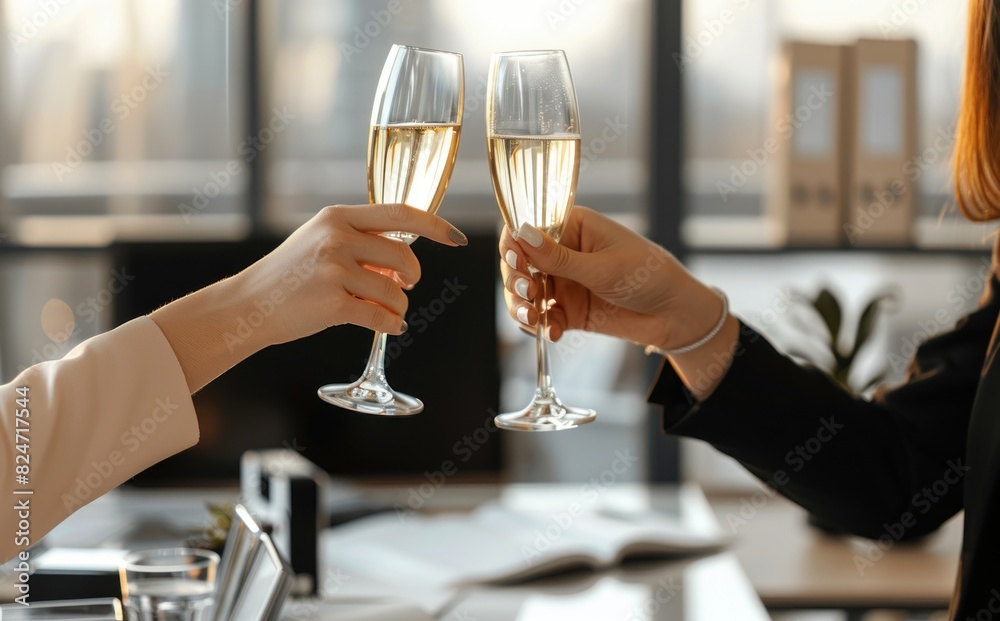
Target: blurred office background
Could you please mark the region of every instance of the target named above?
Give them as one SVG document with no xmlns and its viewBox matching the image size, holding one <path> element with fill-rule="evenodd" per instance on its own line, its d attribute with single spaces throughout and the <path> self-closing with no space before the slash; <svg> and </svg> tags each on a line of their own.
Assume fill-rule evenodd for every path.
<svg viewBox="0 0 1000 621">
<path fill-rule="evenodd" d="M 566 400 L 597 408 L 599 422 L 568 434 L 493 434 L 485 423 L 496 409 L 519 407 L 531 393 L 534 369 L 533 346 L 501 309 L 495 247 L 499 221 L 486 166 L 483 111 L 488 57 L 494 50 L 565 48 L 573 70 L 583 116 L 584 159 L 578 199 L 667 245 L 700 277 L 728 291 L 734 310 L 784 346 L 800 349 L 807 313 L 775 311 L 789 290 L 811 295 L 827 284 L 843 299 L 847 321 L 853 321 L 870 295 L 892 287 L 899 311 L 882 318 L 856 373 L 875 374 L 942 308 L 953 323 L 976 299 L 948 297 L 988 256 L 990 230 L 964 223 L 951 204 L 946 150 L 941 151 L 921 178 L 917 244 L 896 249 L 781 249 L 766 244 L 767 167 L 724 201 L 715 185 L 770 136 L 777 56 L 785 39 L 845 43 L 861 37 L 915 38 L 918 45 L 918 149 L 932 148 L 941 131 L 950 136 L 958 103 L 966 2 L 862 0 L 823 4 L 808 0 L 508 0 L 494 3 L 450 0 L 0 0 L 0 94 L 0 375 L 7 382 L 25 365 L 62 356 L 72 345 L 250 262 L 328 203 L 366 203 L 365 150 L 371 100 L 386 51 L 395 42 L 463 52 L 466 65 L 466 117 L 458 163 L 441 213 L 473 237 L 469 250 L 449 252 L 425 243 L 415 247 L 427 269 L 410 308 L 433 308 L 443 286 L 457 279 L 470 288 L 389 364 L 392 383 L 426 399 L 427 412 L 409 421 L 377 420 L 333 409 L 314 398 L 315 387 L 360 372 L 371 335 L 347 327 L 263 354 L 199 397 L 204 443 L 138 481 L 157 486 L 235 479 L 240 449 L 292 445 L 337 475 L 368 477 L 420 476 L 455 457 L 454 444 L 472 437 L 476 455 L 455 478 L 576 481 L 604 472 L 618 452 L 631 451 L 640 461 L 621 480 L 693 478 L 712 488 L 743 489 L 754 484 L 734 463 L 702 445 L 660 437 L 656 414 L 643 400 L 655 366 L 634 345 L 576 334 L 552 351 L 556 382 Z M 42 323 L 42 316 L 73 319 L 69 330 Z M 767 416 L 766 403 L 753 403 L 744 415 Z M 688 55 L 680 66 L 667 51 L 678 48 Z M 888 380 L 898 381 L 905 369 L 892 365 Z"/>
</svg>

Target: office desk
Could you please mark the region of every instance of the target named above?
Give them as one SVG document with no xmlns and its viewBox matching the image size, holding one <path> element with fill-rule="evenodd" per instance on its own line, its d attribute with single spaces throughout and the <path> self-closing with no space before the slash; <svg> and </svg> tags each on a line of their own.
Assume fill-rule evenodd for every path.
<svg viewBox="0 0 1000 621">
<path fill-rule="evenodd" d="M 414 584 L 421 584 L 411 598 L 429 595 L 428 608 L 435 606 L 434 597 L 443 592 L 448 605 L 438 610 L 438 618 L 459 621 L 463 619 L 491 620 L 546 621 L 551 619 L 673 621 L 734 619 L 753 621 L 770 618 L 733 554 L 724 553 L 670 560 L 657 559 L 633 560 L 604 571 L 579 571 L 505 586 L 479 586 L 450 591 L 455 582 L 449 577 L 440 581 L 437 567 L 455 554 L 452 547 L 433 563 L 424 556 L 410 556 L 404 551 L 389 557 L 402 565 L 400 576 L 412 576 Z M 464 512 L 501 496 L 507 507 L 519 507 L 547 514 L 565 510 L 568 500 L 579 498 L 579 485 L 473 486 L 448 485 L 422 496 L 421 510 L 427 512 Z M 601 502 L 627 512 L 631 506 L 651 507 L 673 515 L 695 534 L 715 523 L 712 511 L 698 491 L 677 493 L 676 488 L 651 491 L 648 487 L 623 483 L 602 491 Z M 354 577 L 355 585 L 337 585 L 339 593 L 349 595 L 367 592 L 369 576 L 375 580 L 397 574 L 388 560 L 382 571 L 371 567 L 372 557 L 346 543 L 341 557 L 331 556 L 330 567 Z M 406 507 L 411 492 L 410 488 L 392 487 L 369 490 L 369 495 L 385 504 Z M 414 590 L 411 585 L 395 587 L 397 580 L 392 582 L 394 593 Z M 422 583 L 421 568 L 432 576 Z M 433 585 L 449 585 L 437 592 Z M 482 537 L 490 537 L 489 530 L 483 530 Z M 369 542 L 369 551 L 378 549 Z"/>
<path fill-rule="evenodd" d="M 574 574 L 533 581 L 523 585 L 477 588 L 463 594 L 437 618 L 449 621 L 475 620 L 480 621 L 549 621 L 553 619 L 572 619 L 579 621 L 715 621 L 723 620 L 762 621 L 771 619 L 733 555 L 724 553 L 700 558 L 668 562 L 631 562 L 610 571 Z"/>
<path fill-rule="evenodd" d="M 517 619 L 521 621 L 549 621 L 555 618 L 631 620 L 710 621 L 738 618 L 742 621 L 765 621 L 769 617 L 734 555 L 725 553 L 672 561 L 635 561 L 603 572 L 581 571 L 510 586 L 473 586 L 457 591 L 436 618 L 449 621 L 472 619 L 483 621 Z M 171 529 L 183 531 L 205 525 L 205 502 L 233 501 L 235 491 L 182 493 L 119 490 L 93 503 L 53 532 L 48 543 L 63 546 L 118 547 L 135 533 L 133 518 L 165 517 Z M 500 486 L 462 486 L 443 486 L 427 503 L 429 510 L 466 510 L 500 494 Z M 406 500 L 409 487 L 370 489 L 372 498 L 388 503 Z M 401 616 L 397 611 L 390 617 L 396 621 L 428 619 L 415 610 Z M 158 530 L 144 530 L 158 546 L 175 545 L 180 542 L 156 539 Z"/>
<path fill-rule="evenodd" d="M 742 496 L 708 495 L 709 500 L 721 524 L 728 530 L 731 516 L 739 517 L 733 524 L 738 537 L 730 551 L 737 559 L 764 604 L 771 609 L 810 608 L 863 609 L 877 608 L 924 609 L 947 609 L 954 585 L 962 537 L 961 514 L 949 521 L 936 533 L 916 544 L 896 544 L 861 573 L 855 563 L 855 554 L 864 559 L 878 557 L 873 543 L 867 539 L 831 537 L 808 525 L 805 511 L 783 497 L 773 496 L 751 513 L 740 513 L 745 499 L 750 503 L 752 495 Z M 499 493 L 495 486 L 448 486 L 437 491 L 426 503 L 430 510 L 457 510 L 494 498 Z M 396 498 L 397 489 L 373 490 L 386 500 Z"/>
<path fill-rule="evenodd" d="M 743 603 L 750 616 L 716 616 L 752 620 L 762 609 L 760 600 L 770 608 L 857 608 L 880 607 L 913 608 L 946 608 L 955 577 L 961 536 L 961 519 L 954 519 L 920 545 L 899 545 L 888 551 L 861 575 L 854 563 L 854 554 L 865 554 L 872 545 L 866 540 L 827 537 L 806 524 L 805 512 L 783 498 L 773 497 L 744 523 L 737 523 L 738 539 L 727 553 L 683 562 L 632 563 L 608 572 L 565 575 L 511 587 L 469 589 L 442 618 L 461 621 L 460 611 L 469 611 L 468 617 L 486 621 L 498 617 L 487 612 L 505 601 L 503 609 L 537 608 L 560 602 L 567 606 L 586 605 L 602 597 L 609 585 L 620 585 L 635 602 L 652 602 L 662 581 L 678 580 L 691 563 L 705 562 L 710 570 L 702 573 L 733 584 L 724 591 Z M 101 545 L 126 534 L 125 510 L 148 515 L 168 515 L 178 528 L 205 525 L 204 501 L 233 500 L 237 492 L 229 491 L 174 494 L 118 491 L 96 502 L 52 533 L 46 543 L 66 546 Z M 498 485 L 450 485 L 437 489 L 423 507 L 429 511 L 466 510 L 499 495 Z M 717 587 L 714 599 L 702 597 L 704 578 L 694 576 L 668 605 L 705 610 L 709 600 L 723 600 Z M 384 503 L 407 502 L 409 486 L 369 487 L 368 496 Z M 725 528 L 731 513 L 739 514 L 741 497 L 709 497 L 715 513 Z M 664 615 L 677 613 L 666 604 L 659 604 Z M 642 598 L 652 590 L 652 600 Z"/>
<path fill-rule="evenodd" d="M 731 518 L 739 536 L 731 551 L 738 558 L 760 597 L 769 608 L 873 608 L 946 609 L 955 585 L 962 536 L 961 513 L 925 540 L 915 544 L 896 544 L 880 558 L 871 541 L 866 539 L 831 537 L 807 525 L 806 512 L 783 497 L 773 497 L 753 512 L 746 509 L 741 497 L 708 496 L 721 524 L 726 528 Z M 862 564 L 863 574 L 856 565 L 856 554 L 862 559 L 873 558 L 873 565 Z M 749 518 L 742 522 L 741 507 Z"/>
</svg>

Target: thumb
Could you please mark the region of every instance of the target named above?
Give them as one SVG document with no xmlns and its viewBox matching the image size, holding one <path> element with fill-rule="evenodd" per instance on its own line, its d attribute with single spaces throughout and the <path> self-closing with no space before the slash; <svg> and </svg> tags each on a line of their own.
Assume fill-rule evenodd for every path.
<svg viewBox="0 0 1000 621">
<path fill-rule="evenodd" d="M 554 276 L 559 276 L 583 283 L 587 280 L 587 276 L 592 272 L 590 268 L 593 259 L 587 254 L 572 250 L 558 243 L 551 237 L 530 224 L 524 223 L 512 235 L 524 253 L 528 264 L 544 273 Z"/>
</svg>

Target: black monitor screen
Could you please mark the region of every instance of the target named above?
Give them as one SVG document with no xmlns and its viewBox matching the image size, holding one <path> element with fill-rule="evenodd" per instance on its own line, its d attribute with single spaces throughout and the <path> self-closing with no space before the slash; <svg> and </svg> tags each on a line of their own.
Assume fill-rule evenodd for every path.
<svg viewBox="0 0 1000 621">
<path fill-rule="evenodd" d="M 145 471 L 133 481 L 136 485 L 159 486 L 230 483 L 238 478 L 240 456 L 247 449 L 291 447 L 335 476 L 416 475 L 448 469 L 447 475 L 498 472 L 501 464 L 500 436 L 490 422 L 499 402 L 499 376 L 495 316 L 496 249 L 493 235 L 472 236 L 466 248 L 448 248 L 420 239 L 412 246 L 422 264 L 423 278 L 410 295 L 407 340 L 389 339 L 387 374 L 393 387 L 423 399 L 426 411 L 412 417 L 385 417 L 350 412 L 322 402 L 315 393 L 322 384 L 357 380 L 367 360 L 374 333 L 354 326 L 340 326 L 294 342 L 271 347 L 250 357 L 194 396 L 202 436 L 198 445 Z M 259 240 L 228 243 L 166 243 L 118 244 L 113 250 L 113 262 L 136 277 L 115 301 L 115 324 L 120 324 L 198 288 L 238 272 L 274 248 L 281 240 Z"/>
</svg>

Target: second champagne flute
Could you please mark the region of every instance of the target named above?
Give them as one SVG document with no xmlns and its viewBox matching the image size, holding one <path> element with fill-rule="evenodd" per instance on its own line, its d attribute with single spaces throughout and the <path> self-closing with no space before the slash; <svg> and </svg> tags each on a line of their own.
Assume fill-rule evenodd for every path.
<svg viewBox="0 0 1000 621">
<path fill-rule="evenodd" d="M 368 148 L 368 176 L 369 196 L 371 203 L 402 203 L 433 213 L 437 211 L 446 191 L 458 150 L 464 100 L 464 73 L 462 55 L 454 53 L 393 44 L 385 63 L 375 97 Z M 376 333 L 372 350 L 363 376 L 355 383 L 326 385 L 318 390 L 319 397 L 331 403 L 350 410 L 377 415 L 402 416 L 420 413 L 424 406 L 420 399 L 393 390 L 386 380 L 384 363 L 387 334 Z M 409 244 L 417 238 L 409 233 L 389 231 L 382 234 Z"/>
<path fill-rule="evenodd" d="M 501 53 L 493 56 L 489 74 L 486 112 L 489 163 L 496 197 L 507 228 L 514 233 L 524 223 L 537 227 L 558 241 L 574 201 L 580 161 L 580 124 L 575 90 L 564 51 L 555 50 Z M 512 430 L 535 431 L 568 430 L 596 419 L 594 410 L 567 406 L 557 397 L 550 374 L 548 344 L 543 335 L 547 332 L 550 291 L 547 276 L 530 267 L 538 285 L 535 305 L 539 318 L 536 333 L 537 363 L 537 386 L 531 403 L 523 410 L 498 415 L 495 420 L 498 427 Z"/>
</svg>

